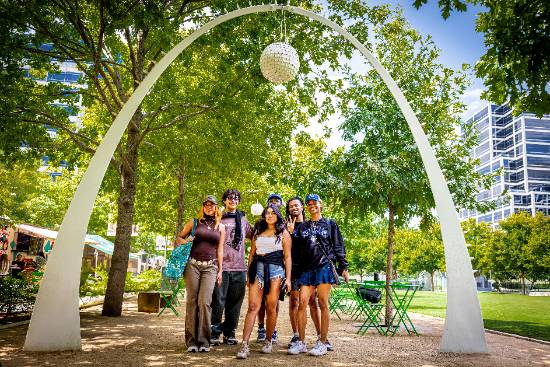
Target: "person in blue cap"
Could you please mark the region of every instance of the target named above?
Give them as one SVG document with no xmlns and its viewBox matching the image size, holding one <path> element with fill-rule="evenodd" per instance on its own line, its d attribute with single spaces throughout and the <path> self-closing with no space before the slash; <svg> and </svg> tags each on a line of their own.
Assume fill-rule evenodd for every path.
<svg viewBox="0 0 550 367">
<path fill-rule="evenodd" d="M 262 300 L 260 309 L 258 313 L 258 323 L 257 342 L 264 342 L 266 339 L 265 316 L 265 296 Z M 282 196 L 276 193 L 271 193 L 267 199 L 267 205 L 271 204 L 275 206 L 280 209 L 283 203 Z M 273 344 L 278 344 L 278 336 L 277 329 L 275 328 L 271 339 Z M 277 302 L 277 314 L 279 311 L 279 305 Z"/>
<path fill-rule="evenodd" d="M 348 263 L 346 259 L 346 251 L 340 229 L 334 220 L 322 218 L 322 202 L 317 194 L 308 194 L 305 200 L 311 219 L 302 227 L 301 234 L 304 243 L 301 261 L 301 273 L 299 281 L 300 287 L 300 298 L 298 312 L 299 340 L 290 347 L 287 352 L 294 355 L 308 352 L 305 342 L 306 310 L 312 293 L 316 291 L 321 314 L 321 334 L 315 345 L 308 354 L 315 356 L 320 356 L 326 354 L 328 350 L 332 348 L 327 339 L 330 319 L 329 308 L 329 300 L 332 284 L 338 284 L 338 274 L 341 274 L 345 281 L 349 281 L 348 268 Z"/>
</svg>

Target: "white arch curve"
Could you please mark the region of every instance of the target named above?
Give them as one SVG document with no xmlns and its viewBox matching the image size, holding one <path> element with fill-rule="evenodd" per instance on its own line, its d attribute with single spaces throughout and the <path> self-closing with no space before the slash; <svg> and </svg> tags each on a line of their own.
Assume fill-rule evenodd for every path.
<svg viewBox="0 0 550 367">
<path fill-rule="evenodd" d="M 448 282 L 447 307 L 444 331 L 440 350 L 460 353 L 487 352 L 483 323 L 470 260 L 454 204 L 446 182 L 434 153 L 415 114 L 394 80 L 368 49 L 346 30 L 335 23 L 311 11 L 288 5 L 266 4 L 239 9 L 215 18 L 194 32 L 166 54 L 144 79 L 123 107 L 107 132 L 85 172 L 64 218 L 38 294 L 26 338 L 24 349 L 30 351 L 76 350 L 81 349 L 80 324 L 78 301 L 79 277 L 83 250 L 82 246 L 93 205 L 110 160 L 133 114 L 156 81 L 173 60 L 194 41 L 214 27 L 231 19 L 250 14 L 280 10 L 286 10 L 318 21 L 331 28 L 352 43 L 367 59 L 380 75 L 392 93 L 404 115 L 420 152 L 429 179 L 441 225 L 445 254 Z"/>
</svg>

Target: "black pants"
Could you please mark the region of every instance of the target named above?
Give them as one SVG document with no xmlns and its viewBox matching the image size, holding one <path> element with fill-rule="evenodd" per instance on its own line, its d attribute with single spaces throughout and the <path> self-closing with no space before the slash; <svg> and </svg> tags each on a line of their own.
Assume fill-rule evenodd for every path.
<svg viewBox="0 0 550 367">
<path fill-rule="evenodd" d="M 240 311 L 244 299 L 246 288 L 246 271 L 224 271 L 222 274 L 222 285 L 214 287 L 212 299 L 212 318 L 211 322 L 212 332 L 212 337 L 219 337 L 222 333 L 226 337 L 234 337 L 239 319 Z M 225 310 L 225 319 L 222 324 L 222 317 Z"/>
</svg>

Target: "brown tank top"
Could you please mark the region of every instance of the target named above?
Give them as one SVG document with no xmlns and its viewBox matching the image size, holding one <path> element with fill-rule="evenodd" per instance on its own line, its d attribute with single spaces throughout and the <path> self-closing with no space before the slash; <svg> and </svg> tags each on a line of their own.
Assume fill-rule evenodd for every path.
<svg viewBox="0 0 550 367">
<path fill-rule="evenodd" d="M 196 228 L 195 235 L 191 249 L 190 256 L 196 260 L 203 261 L 216 260 L 217 256 L 217 247 L 222 233 L 218 230 L 208 229 L 207 225 L 203 223 L 199 223 Z"/>
</svg>

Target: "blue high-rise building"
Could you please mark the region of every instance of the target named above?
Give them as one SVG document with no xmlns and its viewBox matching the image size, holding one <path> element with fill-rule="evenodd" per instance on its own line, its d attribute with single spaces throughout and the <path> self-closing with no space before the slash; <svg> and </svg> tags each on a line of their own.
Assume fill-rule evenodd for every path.
<svg viewBox="0 0 550 367">
<path fill-rule="evenodd" d="M 539 211 L 550 216 L 550 114 L 538 119 L 533 113 L 524 112 L 517 116 L 513 115 L 511 109 L 506 105 L 488 104 L 467 120 L 475 122 L 479 135 L 478 144 L 471 153 L 475 158 L 479 158 L 480 162 L 477 168 L 478 172 L 489 173 L 502 169 L 501 174 L 497 176 L 491 189 L 479 192 L 477 196 L 478 201 L 493 199 L 503 196 L 496 209 L 486 213 L 481 213 L 474 210 L 463 210 L 459 213 L 461 219 L 474 218 L 479 222 L 495 223 L 515 212 L 524 211 L 534 214 Z"/>
</svg>

